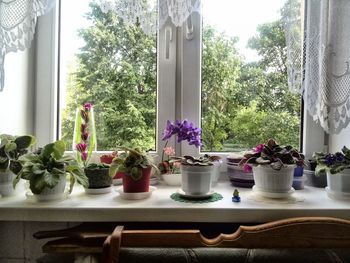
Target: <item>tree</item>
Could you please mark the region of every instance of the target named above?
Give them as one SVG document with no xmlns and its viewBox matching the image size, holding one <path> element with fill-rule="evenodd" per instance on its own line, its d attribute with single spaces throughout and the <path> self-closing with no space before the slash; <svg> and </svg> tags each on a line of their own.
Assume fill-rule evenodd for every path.
<svg viewBox="0 0 350 263">
<path fill-rule="evenodd" d="M 236 48 L 237 38 L 228 37 L 222 33 L 218 33 L 213 27 L 207 26 L 203 28 L 202 79 L 202 108 L 203 150 L 210 151 L 218 151 L 222 149 L 223 141 L 228 138 L 229 129 L 228 124 L 234 116 L 235 107 L 239 104 L 239 92 L 237 79 L 239 78 L 241 65 L 241 58 Z"/>
<path fill-rule="evenodd" d="M 62 126 L 62 137 L 71 146 L 72 131 L 75 109 L 85 102 L 90 102 L 94 105 L 96 120 L 96 129 L 98 133 L 98 150 L 113 150 L 116 145 L 137 146 L 147 150 L 155 148 L 156 96 L 156 36 L 145 36 L 139 26 L 127 26 L 111 12 L 104 14 L 96 3 L 90 3 L 91 11 L 86 18 L 93 23 L 90 27 L 79 30 L 79 36 L 86 42 L 77 55 L 76 53 L 77 63 L 76 72 L 71 73 L 68 89 L 67 105 Z"/>
</svg>

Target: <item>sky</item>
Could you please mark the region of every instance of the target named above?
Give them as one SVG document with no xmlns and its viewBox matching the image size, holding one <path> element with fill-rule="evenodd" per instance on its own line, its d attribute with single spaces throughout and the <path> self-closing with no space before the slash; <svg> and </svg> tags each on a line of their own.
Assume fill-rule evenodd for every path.
<svg viewBox="0 0 350 263">
<path fill-rule="evenodd" d="M 259 60 L 258 56 L 254 51 L 246 48 L 248 39 L 256 34 L 256 28 L 258 24 L 275 21 L 280 17 L 279 10 L 287 0 L 202 0 L 202 11 L 204 22 L 213 26 L 220 31 L 224 31 L 227 35 L 239 37 L 238 48 L 241 53 L 245 58 L 247 62 Z M 89 23 L 84 16 L 89 10 L 89 5 L 90 0 L 61 0 L 62 5 L 61 34 L 62 43 L 61 44 L 61 83 L 63 87 L 65 86 L 67 71 L 67 65 L 73 59 L 74 55 L 84 43 L 77 35 L 77 30 L 81 28 L 89 26 Z M 62 106 L 65 107 L 65 100 L 61 98 Z M 61 96 L 65 96 L 64 90 Z"/>
</svg>

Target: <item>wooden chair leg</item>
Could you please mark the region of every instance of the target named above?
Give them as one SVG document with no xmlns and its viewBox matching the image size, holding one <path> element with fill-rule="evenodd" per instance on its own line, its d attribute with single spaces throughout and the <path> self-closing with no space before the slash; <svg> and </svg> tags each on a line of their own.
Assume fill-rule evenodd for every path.
<svg viewBox="0 0 350 263">
<path fill-rule="evenodd" d="M 111 235 L 108 236 L 105 241 L 103 245 L 103 253 L 102 262 L 105 263 L 118 263 L 119 259 L 119 255 L 121 244 L 122 234 L 124 226 L 117 226 Z"/>
</svg>

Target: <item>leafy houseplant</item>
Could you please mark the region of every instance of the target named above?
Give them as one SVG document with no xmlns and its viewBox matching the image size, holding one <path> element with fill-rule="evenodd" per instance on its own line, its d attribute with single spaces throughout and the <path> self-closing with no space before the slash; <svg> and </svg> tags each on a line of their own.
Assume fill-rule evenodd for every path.
<svg viewBox="0 0 350 263">
<path fill-rule="evenodd" d="M 21 170 L 21 165 L 18 160 L 19 157 L 26 153 L 28 148 L 35 143 L 35 138 L 29 135 L 21 136 L 14 136 L 2 134 L 0 137 L 0 194 L 5 196 L 13 194 L 14 190 L 12 186 L 12 182 L 16 176 L 14 175 Z"/>
<path fill-rule="evenodd" d="M 327 175 L 327 183 L 328 187 L 326 188 L 329 195 L 334 198 L 341 198 L 350 194 L 350 149 L 344 146 L 341 152 L 336 152 L 335 154 L 329 153 L 321 153 L 323 152 L 314 153 L 314 157 L 316 158 L 317 164 L 315 174 L 319 175 L 326 171 Z"/>
<path fill-rule="evenodd" d="M 83 171 L 79 166 L 77 162 L 73 157 L 64 155 L 65 149 L 65 145 L 63 141 L 56 141 L 56 142 L 48 144 L 42 148 L 32 153 L 28 153 L 22 156 L 18 159 L 22 166 L 22 168 L 13 183 L 14 188 L 21 178 L 29 181 L 29 187 L 34 195 L 51 195 L 62 194 L 65 188 L 66 176 L 68 173 L 70 176 L 70 184 L 69 193 L 71 192 L 76 181 L 85 187 L 88 187 L 88 181 Z"/>
<path fill-rule="evenodd" d="M 304 156 L 291 146 L 287 146 L 283 147 L 277 144 L 275 140 L 269 139 L 267 143 L 258 145 L 253 152 L 246 153 L 240 162 L 239 165 L 243 166 L 245 171 L 251 170 L 252 168 L 255 184 L 255 188 L 261 192 L 276 193 L 287 193 L 291 191 L 292 187 L 295 165 L 304 165 Z"/>
<path fill-rule="evenodd" d="M 124 152 L 117 157 L 113 159 L 109 171 L 110 176 L 114 176 L 115 174 L 119 172 L 123 173 L 123 188 L 125 193 L 145 192 L 149 192 L 149 186 L 152 167 L 158 170 L 154 164 L 150 156 L 146 153 L 137 148 L 133 149 L 126 147 L 120 147 Z"/>
<path fill-rule="evenodd" d="M 158 168 L 165 182 L 169 185 L 176 186 L 180 186 L 181 184 L 181 173 L 180 169 L 181 165 L 181 157 L 176 157 L 174 148 L 165 146 L 162 153 L 162 158 L 161 163 L 158 164 Z M 164 159 L 164 155 L 166 155 L 168 159 L 164 160 Z M 168 142 L 169 141 L 167 141 L 166 146 Z"/>
</svg>

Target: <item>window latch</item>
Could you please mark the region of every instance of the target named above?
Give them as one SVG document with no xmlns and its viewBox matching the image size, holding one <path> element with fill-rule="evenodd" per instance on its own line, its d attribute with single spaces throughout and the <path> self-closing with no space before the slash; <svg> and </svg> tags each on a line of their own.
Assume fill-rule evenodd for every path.
<svg viewBox="0 0 350 263">
<path fill-rule="evenodd" d="M 187 19 L 186 22 L 186 39 L 190 41 L 191 40 L 193 39 L 194 35 L 194 29 L 192 21 L 192 14 L 190 14 Z"/>
</svg>

